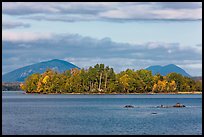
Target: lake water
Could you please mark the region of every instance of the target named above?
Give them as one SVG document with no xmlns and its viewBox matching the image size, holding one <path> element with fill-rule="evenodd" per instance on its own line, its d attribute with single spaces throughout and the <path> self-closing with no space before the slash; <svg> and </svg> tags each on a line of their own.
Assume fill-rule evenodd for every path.
<svg viewBox="0 0 204 137">
<path fill-rule="evenodd" d="M 13 134 L 17 135 L 22 134 L 61 134 L 88 135 L 92 134 L 105 135 L 131 134 L 142 135 L 160 135 L 179 134 L 183 135 L 192 134 L 202 134 L 202 95 L 45 95 L 25 94 L 21 91 L 16 91 L 10 92 L 6 91 L 2 91 L 2 135 Z M 158 108 L 155 106 L 166 105 L 173 105 L 178 102 L 187 106 L 184 108 Z M 124 108 L 125 105 L 134 105 L 136 108 Z M 151 114 L 156 113 L 158 114 Z"/>
</svg>

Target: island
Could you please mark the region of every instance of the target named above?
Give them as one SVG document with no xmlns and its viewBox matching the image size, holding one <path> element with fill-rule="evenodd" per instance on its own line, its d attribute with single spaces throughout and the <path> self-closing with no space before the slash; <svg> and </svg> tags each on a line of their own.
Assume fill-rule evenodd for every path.
<svg viewBox="0 0 204 137">
<path fill-rule="evenodd" d="M 113 69 L 103 64 L 97 64 L 93 67 L 89 67 L 88 69 L 81 68 L 83 69 L 74 68 L 60 73 L 51 69 L 47 69 L 43 74 L 37 73 L 33 74 L 26 78 L 25 82 L 20 84 L 21 89 L 27 93 L 50 94 L 154 94 L 158 93 L 163 94 L 175 94 L 185 92 L 190 92 L 194 93 L 197 92 L 202 93 L 202 82 L 193 80 L 189 77 L 183 76 L 180 74 L 174 73 L 170 73 L 165 76 L 159 74 L 153 75 L 151 71 L 143 69 L 138 70 L 128 69 L 119 73 L 115 73 Z"/>
</svg>

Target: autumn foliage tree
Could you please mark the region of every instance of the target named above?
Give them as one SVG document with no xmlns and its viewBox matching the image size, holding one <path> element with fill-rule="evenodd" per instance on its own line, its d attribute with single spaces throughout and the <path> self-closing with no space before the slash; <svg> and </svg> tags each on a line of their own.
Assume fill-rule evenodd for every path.
<svg viewBox="0 0 204 137">
<path fill-rule="evenodd" d="M 37 73 L 29 76 L 25 81 L 25 82 L 20 85 L 21 89 L 29 93 L 42 93 L 46 94 L 53 93 L 147 93 L 151 92 L 158 93 L 163 93 L 183 91 L 202 91 L 202 83 L 199 81 L 195 81 L 192 79 L 181 75 L 176 73 L 171 73 L 166 76 L 164 76 L 157 74 L 153 76 L 151 71 L 142 69 L 137 71 L 130 69 L 128 69 L 117 74 L 116 74 L 112 68 L 103 64 L 97 64 L 93 67 L 89 67 L 88 69 L 76 69 L 68 70 L 62 73 L 59 73 L 51 69 L 47 69 L 47 71 L 42 74 Z"/>
</svg>

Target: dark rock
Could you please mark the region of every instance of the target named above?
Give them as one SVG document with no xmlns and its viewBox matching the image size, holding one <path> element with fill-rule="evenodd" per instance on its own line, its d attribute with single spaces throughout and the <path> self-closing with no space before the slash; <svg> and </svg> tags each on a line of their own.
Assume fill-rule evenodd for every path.
<svg viewBox="0 0 204 137">
<path fill-rule="evenodd" d="M 158 114 L 154 112 L 152 113 L 150 114 Z"/>
<path fill-rule="evenodd" d="M 160 105 L 162 106 L 157 106 L 157 108 L 169 108 L 176 107 L 177 108 L 184 107 L 186 106 L 179 103 L 176 104 L 172 106 L 168 106 Z"/>
<path fill-rule="evenodd" d="M 172 107 L 184 107 L 186 106 L 179 103 L 177 103 L 177 104 Z"/>
<path fill-rule="evenodd" d="M 134 106 L 132 105 L 128 105 L 124 106 L 124 108 L 134 108 Z"/>
</svg>

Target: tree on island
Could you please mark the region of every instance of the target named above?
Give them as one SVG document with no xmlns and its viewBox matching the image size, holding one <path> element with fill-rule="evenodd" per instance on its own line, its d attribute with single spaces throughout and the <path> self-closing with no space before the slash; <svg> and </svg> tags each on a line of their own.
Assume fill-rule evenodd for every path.
<svg viewBox="0 0 204 137">
<path fill-rule="evenodd" d="M 62 73 L 59 73 L 51 69 L 47 69 L 47 71 L 42 74 L 37 73 L 33 74 L 26 78 L 25 82 L 20 85 L 21 89 L 29 93 L 42 93 L 46 94 L 53 93 L 147 93 L 151 92 L 156 93 L 182 92 L 191 91 L 202 91 L 202 85 L 200 81 L 195 81 L 192 79 L 181 75 L 176 73 L 171 73 L 166 76 L 164 76 L 157 74 L 153 76 L 151 71 L 142 69 L 137 71 L 129 69 L 116 74 L 112 68 L 103 64 L 97 64 L 93 67 L 89 67 L 87 70 L 74 68 L 75 69 L 68 70 Z"/>
</svg>

